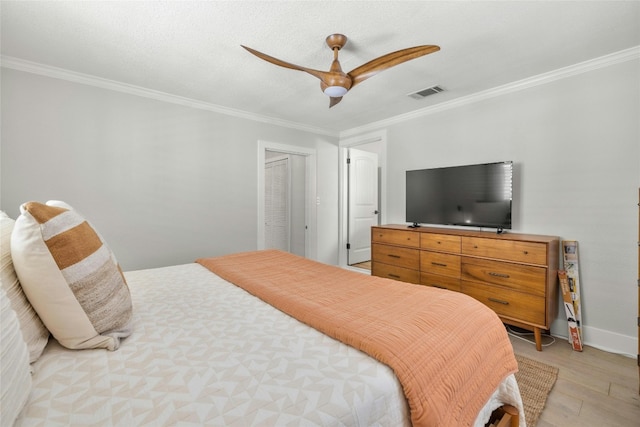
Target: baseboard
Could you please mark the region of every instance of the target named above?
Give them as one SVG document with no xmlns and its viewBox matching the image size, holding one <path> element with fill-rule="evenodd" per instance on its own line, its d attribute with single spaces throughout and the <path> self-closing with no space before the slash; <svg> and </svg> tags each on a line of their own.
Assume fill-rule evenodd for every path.
<svg viewBox="0 0 640 427">
<path fill-rule="evenodd" d="M 583 326 L 582 330 L 583 334 L 583 344 L 592 347 L 608 352 L 622 355 L 633 358 L 637 358 L 638 346 L 638 337 L 624 335 L 593 327 Z M 553 335 L 562 339 L 567 339 L 566 330 L 564 334 L 558 334 L 556 330 Z"/>
</svg>

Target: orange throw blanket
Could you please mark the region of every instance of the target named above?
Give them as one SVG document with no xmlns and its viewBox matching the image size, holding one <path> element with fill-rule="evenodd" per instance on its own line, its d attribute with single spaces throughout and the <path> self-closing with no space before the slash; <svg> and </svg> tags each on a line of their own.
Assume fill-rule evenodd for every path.
<svg viewBox="0 0 640 427">
<path fill-rule="evenodd" d="M 456 427 L 473 425 L 478 413 L 504 378 L 517 370 L 517 363 L 504 327 L 494 312 L 479 302 L 463 294 L 360 274 L 276 250 L 266 250 L 202 259 L 196 261 L 226 280 L 242 288 L 278 309 L 328 335 L 366 353 L 392 368 L 401 384 L 409 406 L 413 426 Z"/>
</svg>

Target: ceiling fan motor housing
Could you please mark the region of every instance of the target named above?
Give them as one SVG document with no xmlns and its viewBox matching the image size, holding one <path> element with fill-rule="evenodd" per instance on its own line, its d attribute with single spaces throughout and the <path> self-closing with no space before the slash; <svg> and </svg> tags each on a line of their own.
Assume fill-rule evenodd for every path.
<svg viewBox="0 0 640 427">
<path fill-rule="evenodd" d="M 331 72 L 324 76 L 324 77 L 321 81 L 321 88 L 324 93 L 327 87 L 341 87 L 345 89 L 345 92 L 351 88 L 352 83 L 351 78 L 340 70 L 338 71 L 334 71 L 332 66 Z"/>
</svg>

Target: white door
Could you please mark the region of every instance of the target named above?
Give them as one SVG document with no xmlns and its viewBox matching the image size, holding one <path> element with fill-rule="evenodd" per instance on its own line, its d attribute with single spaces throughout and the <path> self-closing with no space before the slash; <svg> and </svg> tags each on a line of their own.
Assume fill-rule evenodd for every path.
<svg viewBox="0 0 640 427">
<path fill-rule="evenodd" d="M 371 260 L 371 227 L 378 224 L 378 154 L 350 148 L 348 155 L 348 214 L 349 220 L 348 229 L 348 261 L 349 265 Z"/>
<path fill-rule="evenodd" d="M 288 158 L 281 158 L 279 159 L 268 159 L 265 165 L 265 248 L 279 249 L 285 251 L 289 251 L 289 175 Z"/>
</svg>

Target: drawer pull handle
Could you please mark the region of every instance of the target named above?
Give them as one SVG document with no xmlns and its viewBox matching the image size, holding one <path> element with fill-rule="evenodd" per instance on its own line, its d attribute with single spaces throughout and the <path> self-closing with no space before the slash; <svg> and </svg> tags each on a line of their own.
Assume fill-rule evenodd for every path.
<svg viewBox="0 0 640 427">
<path fill-rule="evenodd" d="M 488 274 L 495 277 L 505 278 L 506 279 L 510 278 L 511 277 L 507 274 L 493 272 L 489 272 Z"/>
<path fill-rule="evenodd" d="M 441 289 L 447 289 L 446 287 L 441 285 L 435 284 L 431 284 L 430 286 Z"/>
<path fill-rule="evenodd" d="M 500 300 L 495 298 L 489 297 L 489 301 L 505 305 L 509 305 L 509 303 L 508 301 Z"/>
<path fill-rule="evenodd" d="M 523 251 L 524 255 L 528 255 L 528 251 L 524 250 L 526 251 Z"/>
<path fill-rule="evenodd" d="M 431 262 L 432 265 L 442 267 L 447 267 L 447 264 L 435 262 Z"/>
<path fill-rule="evenodd" d="M 388 276 L 393 278 L 398 279 L 400 278 L 400 276 L 393 274 L 388 274 Z"/>
<path fill-rule="evenodd" d="M 392 254 L 388 254 L 388 257 L 396 258 L 400 259 L 398 258 L 402 258 L 400 256 Z"/>
</svg>

